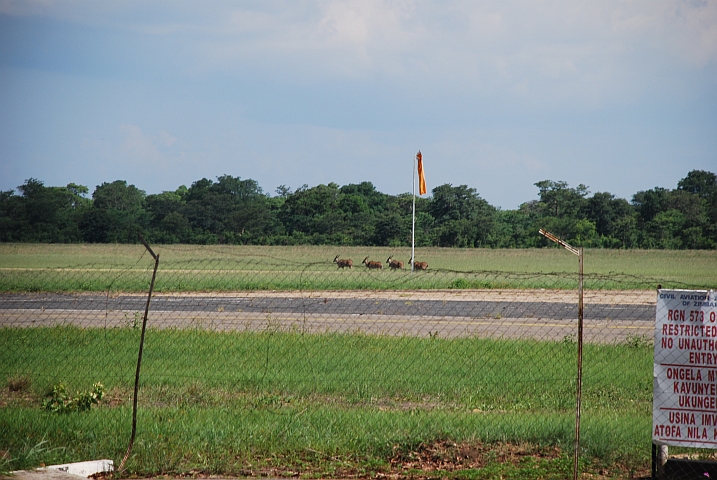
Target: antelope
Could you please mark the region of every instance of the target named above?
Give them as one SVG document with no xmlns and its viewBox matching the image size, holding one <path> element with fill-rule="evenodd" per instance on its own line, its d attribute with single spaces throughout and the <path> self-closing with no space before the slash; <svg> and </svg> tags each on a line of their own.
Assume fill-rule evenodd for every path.
<svg viewBox="0 0 717 480">
<path fill-rule="evenodd" d="M 382 269 L 383 266 L 381 262 L 375 261 L 367 261 L 369 257 L 367 255 L 362 262 L 362 264 L 365 264 L 367 268 L 372 269 Z"/>
<path fill-rule="evenodd" d="M 410 262 L 408 263 L 413 265 L 414 270 L 418 269 L 419 270 L 427 270 L 428 264 L 427 262 L 414 261 L 412 257 L 409 261 Z"/>
<path fill-rule="evenodd" d="M 404 264 L 402 261 L 392 260 L 392 256 L 389 256 L 386 262 L 387 262 L 391 270 L 399 269 L 403 269 L 404 268 Z"/>
<path fill-rule="evenodd" d="M 343 269 L 345 267 L 349 267 L 347 268 L 352 269 L 353 261 L 350 259 L 339 259 L 339 255 L 338 254 L 332 262 L 337 264 L 337 268 L 339 268 Z"/>
</svg>

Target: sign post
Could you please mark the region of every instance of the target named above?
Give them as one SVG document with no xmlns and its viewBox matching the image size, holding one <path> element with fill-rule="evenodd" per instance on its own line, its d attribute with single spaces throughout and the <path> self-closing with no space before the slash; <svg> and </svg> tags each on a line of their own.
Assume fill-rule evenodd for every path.
<svg viewBox="0 0 717 480">
<path fill-rule="evenodd" d="M 659 472 L 666 461 L 668 446 L 717 449 L 717 292 L 701 290 L 675 290 L 659 289 L 656 307 L 653 382 L 653 423 L 652 440 L 655 450 L 659 449 L 659 455 L 653 455 L 653 460 L 658 462 L 652 467 Z"/>
</svg>

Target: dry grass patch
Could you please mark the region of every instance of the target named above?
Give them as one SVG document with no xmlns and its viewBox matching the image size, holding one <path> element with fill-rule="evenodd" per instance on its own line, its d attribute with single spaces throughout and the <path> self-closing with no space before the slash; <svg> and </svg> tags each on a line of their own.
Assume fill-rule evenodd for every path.
<svg viewBox="0 0 717 480">
<path fill-rule="evenodd" d="M 432 471 L 453 472 L 460 470 L 485 468 L 489 463 L 496 463 L 518 465 L 528 457 L 535 460 L 544 459 L 557 459 L 565 455 L 558 446 L 549 446 L 545 447 L 527 444 L 513 444 L 509 443 L 485 444 L 479 442 L 469 443 L 457 443 L 449 441 L 442 441 L 431 444 L 420 444 L 414 449 L 408 451 L 396 446 L 390 462 L 392 471 L 406 473 L 410 471 L 424 472 L 427 477 Z"/>
</svg>

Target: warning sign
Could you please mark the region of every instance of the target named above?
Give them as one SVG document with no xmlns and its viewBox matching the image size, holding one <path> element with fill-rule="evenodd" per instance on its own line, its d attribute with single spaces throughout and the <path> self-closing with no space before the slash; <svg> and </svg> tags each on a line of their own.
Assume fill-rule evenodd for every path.
<svg viewBox="0 0 717 480">
<path fill-rule="evenodd" d="M 654 358 L 653 443 L 667 445 L 706 448 L 717 448 L 717 291 L 659 290 L 656 311 L 656 324 Z"/>
</svg>

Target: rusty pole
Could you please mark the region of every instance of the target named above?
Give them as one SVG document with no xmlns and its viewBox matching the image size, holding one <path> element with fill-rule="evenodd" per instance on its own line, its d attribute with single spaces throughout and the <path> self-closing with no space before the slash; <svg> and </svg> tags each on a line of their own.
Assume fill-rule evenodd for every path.
<svg viewBox="0 0 717 480">
<path fill-rule="evenodd" d="M 573 472 L 573 480 L 578 480 L 579 466 L 580 425 L 582 386 L 582 361 L 583 339 L 583 313 L 584 309 L 583 300 L 583 247 L 575 248 L 555 235 L 540 228 L 539 233 L 554 242 L 564 247 L 565 249 L 578 256 L 579 262 L 578 309 L 578 336 L 577 340 L 578 346 L 578 358 L 576 388 L 576 411 L 575 430 Z"/>
<path fill-rule="evenodd" d="M 579 247 L 579 271 L 578 300 L 578 368 L 577 377 L 575 435 L 574 454 L 574 472 L 573 476 L 574 480 L 578 480 L 579 443 L 580 437 L 580 423 L 581 407 L 582 385 L 582 372 L 583 328 L 583 314 L 584 310 L 583 297 L 583 247 Z"/>
</svg>

